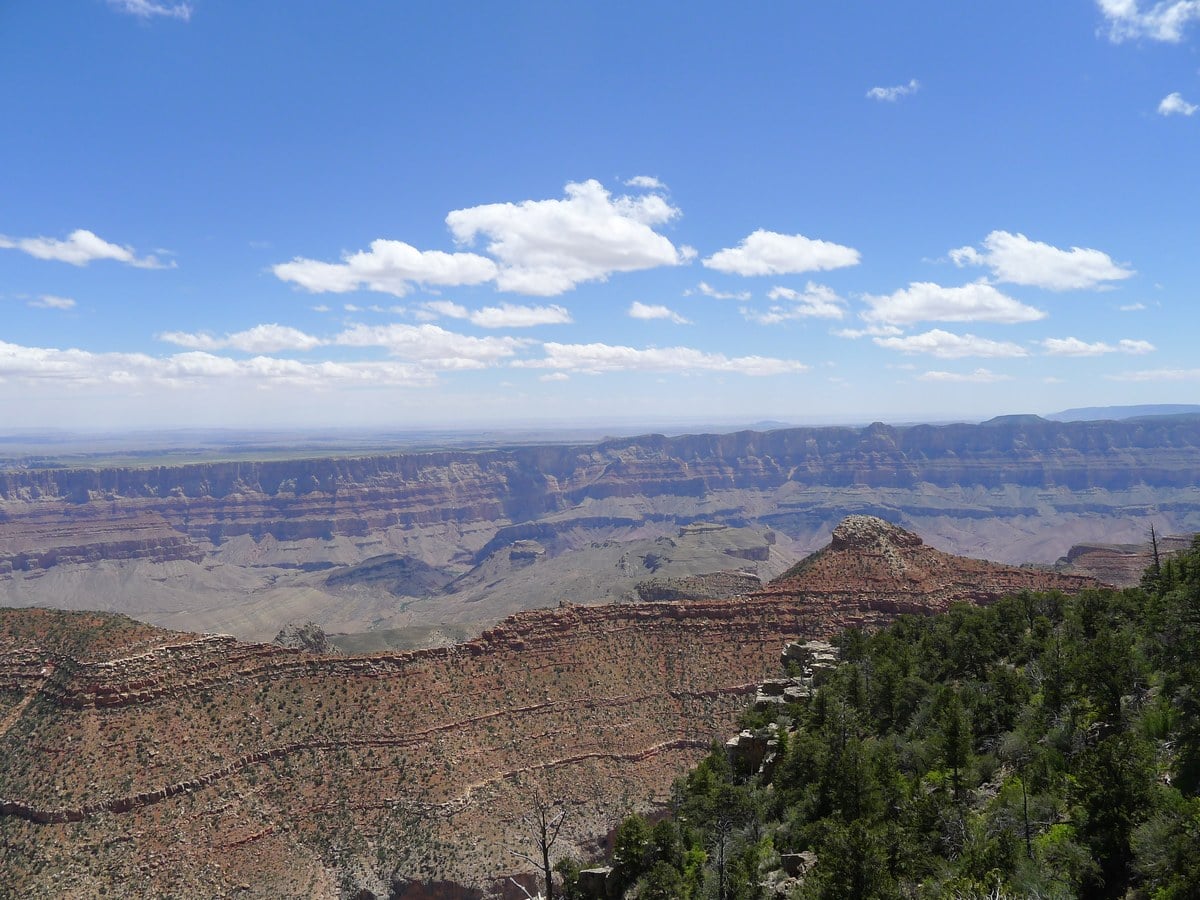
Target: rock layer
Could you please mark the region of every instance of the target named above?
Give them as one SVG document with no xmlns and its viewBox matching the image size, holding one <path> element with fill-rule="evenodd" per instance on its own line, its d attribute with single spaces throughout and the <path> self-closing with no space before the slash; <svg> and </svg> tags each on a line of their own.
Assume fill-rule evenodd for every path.
<svg viewBox="0 0 1200 900">
<path fill-rule="evenodd" d="M 251 463 L 218 463 L 146 468 L 9 470 L 0 474 L 0 553 L 21 535 L 30 547 L 57 544 L 55 525 L 62 534 L 83 534 L 97 522 L 155 523 L 207 549 L 240 535 L 294 540 L 363 535 L 396 527 L 415 529 L 487 523 L 489 537 L 507 525 L 525 523 L 608 500 L 655 497 L 695 500 L 734 491 L 776 493 L 785 488 L 898 491 L 963 488 L 975 491 L 973 508 L 905 496 L 909 514 L 947 514 L 967 519 L 994 514 L 1037 515 L 1037 507 L 986 493 L 1018 487 L 1072 492 L 1073 498 L 1042 497 L 1043 504 L 1100 512 L 1109 501 L 1093 492 L 1172 491 L 1182 510 L 1200 511 L 1200 418 L 1127 422 L 1051 422 L 1032 417 L 1012 417 L 980 425 L 798 429 L 668 438 L 654 435 L 581 446 L 543 446 L 481 452 L 451 451 Z M 807 502 L 784 496 L 755 519 L 789 522 L 789 516 L 823 517 L 817 494 Z"/>
<path fill-rule="evenodd" d="M 181 630 L 230 632 L 246 639 L 269 639 L 288 622 L 312 620 L 332 633 L 459 626 L 474 634 L 520 607 L 636 596 L 635 586 L 606 590 L 588 553 L 603 544 L 670 537 L 696 522 L 732 526 L 777 536 L 777 543 L 707 569 L 646 576 L 660 578 L 744 571 L 768 579 L 815 547 L 847 512 L 878 515 L 919 530 L 942 549 L 1008 561 L 1054 562 L 1077 543 L 1141 541 L 1153 524 L 1160 533 L 1200 531 L 1200 418 L 1054 424 L 1034 417 L 1011 417 L 979 425 L 800 429 L 675 437 L 647 436 L 592 444 L 138 468 L 13 470 L 0 473 L 0 603 L 108 609 Z M 538 571 L 553 582 L 565 571 L 582 591 L 525 590 Z M 671 585 L 647 584 L 645 596 L 681 596 Z M 392 559 L 396 566 L 354 568 L 374 558 Z"/>
<path fill-rule="evenodd" d="M 0 829 L 6 851 L 6 877 L 28 894 L 54 894 L 63 883 L 86 895 L 117 881 L 148 896 L 337 896 L 364 889 L 383 894 L 392 883 L 449 883 L 491 894 L 512 867 L 513 821 L 528 809 L 530 785 L 567 800 L 571 811 L 562 851 L 593 847 L 629 809 L 648 811 L 667 800 L 671 781 L 734 728 L 736 717 L 764 678 L 777 674 L 781 649 L 789 639 L 827 637 L 848 626 L 873 627 L 904 613 L 925 613 L 953 598 L 945 591 L 896 590 L 895 573 L 913 572 L 933 559 L 919 539 L 877 521 L 852 518 L 837 531 L 838 549 L 819 556 L 796 577 L 825 573 L 808 595 L 782 590 L 729 600 L 565 607 L 520 613 L 474 640 L 447 648 L 354 657 L 324 657 L 225 637 L 170 634 L 115 617 L 28 610 L 0 612 Z M 1022 576 L 1023 587 L 1083 586 L 1088 579 L 1056 580 L 1037 570 L 1016 570 L 940 555 L 938 562 L 996 584 Z M 893 582 L 863 581 L 883 557 Z M 848 564 L 861 557 L 837 579 L 829 559 Z"/>
<path fill-rule="evenodd" d="M 900 602 L 921 607 L 928 612 L 943 612 L 953 602 L 966 601 L 985 604 L 1024 590 L 1058 590 L 1068 594 L 1103 584 L 1096 578 L 1081 574 L 1068 574 L 1037 567 L 1015 567 L 951 555 L 925 545 L 919 536 L 874 516 L 855 515 L 847 517 L 833 532 L 831 543 L 776 579 L 758 596 L 779 598 L 792 597 L 835 604 L 851 604 L 868 599 Z"/>
</svg>

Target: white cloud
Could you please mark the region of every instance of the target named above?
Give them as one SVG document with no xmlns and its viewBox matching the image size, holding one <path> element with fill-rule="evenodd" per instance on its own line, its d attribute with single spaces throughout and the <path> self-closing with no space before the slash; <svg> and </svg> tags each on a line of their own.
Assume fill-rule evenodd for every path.
<svg viewBox="0 0 1200 900">
<path fill-rule="evenodd" d="M 41 296 L 28 302 L 29 307 L 63 310 L 68 310 L 72 309 L 77 305 L 74 299 L 52 295 L 41 295 Z"/>
<path fill-rule="evenodd" d="M 1145 382 L 1166 381 L 1170 382 L 1185 381 L 1200 381 L 1200 368 L 1195 369 L 1167 369 L 1145 370 L 1106 376 L 1108 379 L 1118 381 Z"/>
<path fill-rule="evenodd" d="M 108 0 L 109 6 L 117 11 L 145 19 L 157 17 L 175 18 L 184 21 L 189 21 L 193 10 L 189 3 L 180 3 L 168 5 L 147 0 Z"/>
<path fill-rule="evenodd" d="M 1187 102 L 1178 91 L 1165 96 L 1156 109 L 1159 114 L 1165 116 L 1176 115 L 1191 116 L 1200 110 L 1200 106 Z"/>
<path fill-rule="evenodd" d="M 547 368 L 588 373 L 625 372 L 688 373 L 709 372 L 762 376 L 804 372 L 810 367 L 797 361 L 755 356 L 732 358 L 684 347 L 639 349 L 598 343 L 586 344 L 544 343 L 544 359 L 514 361 L 512 366 L 528 368 Z"/>
<path fill-rule="evenodd" d="M 900 335 L 903 331 L 894 325 L 874 324 L 858 329 L 847 328 L 834 330 L 830 332 L 835 336 L 848 339 L 859 339 L 866 336 L 881 337 Z"/>
<path fill-rule="evenodd" d="M 1147 308 L 1145 304 L 1141 302 L 1134 302 L 1136 303 L 1127 304 L 1119 306 L 1119 311 L 1126 312 L 1141 311 Z"/>
<path fill-rule="evenodd" d="M 968 373 L 959 373 L 943 371 L 928 371 L 918 376 L 918 380 L 937 382 L 960 383 L 993 383 L 1011 380 L 1011 376 L 994 373 L 984 368 L 980 368 Z"/>
<path fill-rule="evenodd" d="M 375 326 L 355 325 L 338 334 L 332 341 L 338 345 L 361 347 L 381 347 L 392 355 L 438 369 L 480 369 L 514 355 L 520 348 L 528 344 L 528 340 L 509 337 L 488 337 L 480 338 L 453 333 L 431 323 L 418 326 L 395 323 Z"/>
<path fill-rule="evenodd" d="M 514 305 L 505 303 L 498 306 L 484 307 L 470 314 L 469 319 L 473 325 L 485 328 L 516 328 L 555 324 L 570 324 L 573 320 L 568 310 L 559 305 L 533 306 Z"/>
<path fill-rule="evenodd" d="M 561 382 L 570 380 L 570 376 L 564 372 L 554 372 L 538 376 L 538 380 L 542 382 Z"/>
<path fill-rule="evenodd" d="M 786 235 L 759 229 L 741 241 L 737 247 L 723 249 L 703 260 L 703 265 L 714 270 L 746 276 L 795 274 L 812 271 L 833 269 L 856 265 L 860 262 L 860 253 L 853 248 L 821 240 L 811 239 L 802 235 Z"/>
<path fill-rule="evenodd" d="M 234 349 L 250 353 L 269 353 L 284 350 L 295 350 L 306 351 L 321 346 L 326 342 L 292 327 L 275 324 L 262 324 L 249 329 L 220 337 L 215 337 L 206 333 L 191 333 L 175 331 L 162 333 L 157 336 L 159 340 L 196 350 Z"/>
<path fill-rule="evenodd" d="M 742 315 L 749 320 L 761 324 L 775 324 L 786 321 L 813 318 L 841 319 L 844 315 L 845 301 L 830 288 L 809 281 L 803 292 L 785 287 L 774 287 L 767 294 L 769 299 L 787 301 L 790 305 L 772 305 L 765 313 L 743 308 Z"/>
<path fill-rule="evenodd" d="M 1109 39 L 1115 43 L 1144 37 L 1163 42 L 1175 43 L 1181 40 L 1185 29 L 1190 22 L 1200 19 L 1200 0 L 1159 0 L 1146 9 L 1142 10 L 1140 0 L 1097 0 L 1101 12 L 1109 24 Z"/>
<path fill-rule="evenodd" d="M 968 357 L 1022 357 L 1027 355 L 1026 351 L 1015 343 L 990 340 L 970 334 L 956 335 L 937 328 L 921 334 L 904 337 L 876 337 L 873 342 L 879 346 L 909 354 L 926 354 L 945 359 L 952 359 Z"/>
<path fill-rule="evenodd" d="M 888 102 L 894 102 L 900 98 L 917 92 L 920 87 L 919 81 L 913 77 L 907 84 L 887 87 L 872 87 L 866 94 L 867 98 Z"/>
<path fill-rule="evenodd" d="M 627 314 L 631 318 L 647 320 L 661 319 L 668 320 L 676 324 L 691 324 L 689 320 L 671 310 L 664 305 L 648 305 L 635 300 L 628 309 Z"/>
<path fill-rule="evenodd" d="M 428 319 L 443 317 L 459 319 L 466 319 L 471 314 L 466 307 L 448 300 L 425 301 L 421 306 L 429 316 L 418 313 L 419 318 Z"/>
<path fill-rule="evenodd" d="M 1005 295 L 989 284 L 981 281 L 957 287 L 944 287 L 935 283 L 925 282 L 911 283 L 908 288 L 884 296 L 864 295 L 864 300 L 870 308 L 861 315 L 868 322 L 902 325 L 925 321 L 968 322 L 988 322 L 1006 324 L 1036 321 L 1045 317 L 1045 313 Z"/>
<path fill-rule="evenodd" d="M 44 237 L 26 238 L 10 238 L 0 234 L 0 248 L 20 250 L 38 259 L 64 262 L 77 266 L 84 266 L 95 260 L 113 260 L 140 268 L 157 269 L 174 267 L 175 263 L 164 263 L 153 255 L 138 257 L 132 247 L 118 245 L 105 241 L 89 230 L 77 229 L 69 234 L 65 240 Z"/>
<path fill-rule="evenodd" d="M 982 265 L 991 269 L 998 281 L 1044 288 L 1057 291 L 1098 287 L 1108 282 L 1131 277 L 1135 272 L 1116 263 L 1106 254 L 1096 249 L 1073 247 L 1069 250 L 1063 250 L 1044 243 L 1030 240 L 1022 234 L 1014 234 L 1004 231 L 993 231 L 983 241 L 985 252 L 981 253 L 971 246 L 950 250 L 950 258 L 960 267 L 967 265 Z"/>
<path fill-rule="evenodd" d="M 1046 353 L 1050 355 L 1079 357 L 1094 356 L 1118 352 L 1133 355 L 1141 355 L 1152 352 L 1156 349 L 1149 341 L 1124 339 L 1114 345 L 1103 342 L 1088 343 L 1073 337 L 1062 339 L 1050 338 L 1040 341 Z"/>
<path fill-rule="evenodd" d="M 629 179 L 624 182 L 625 186 L 649 190 L 667 191 L 667 187 L 662 181 L 655 177 L 651 176 L 639 175 Z"/>
<path fill-rule="evenodd" d="M 586 281 L 605 281 L 610 274 L 681 264 L 687 257 L 653 227 L 674 220 L 681 213 L 657 193 L 613 197 L 597 180 L 566 184 L 564 199 L 490 204 L 452 211 L 445 219 L 457 242 L 469 243 L 484 235 L 489 241 L 486 251 L 500 262 L 495 280 L 499 289 L 538 296 L 558 295 Z"/>
<path fill-rule="evenodd" d="M 708 284 L 707 282 L 702 281 L 697 285 L 697 289 L 701 294 L 715 299 L 724 300 L 731 300 L 746 301 L 750 299 L 751 295 L 750 291 L 736 292 L 722 292 Z"/>
<path fill-rule="evenodd" d="M 363 288 L 402 297 L 410 292 L 414 284 L 448 286 L 474 285 L 486 282 L 495 277 L 497 269 L 493 261 L 473 253 L 448 253 L 441 251 L 422 251 L 402 241 L 379 239 L 371 242 L 369 250 L 343 255 L 341 263 L 330 263 L 299 257 L 272 267 L 273 273 L 282 280 L 292 282 L 311 292 L 343 293 Z"/>
<path fill-rule="evenodd" d="M 143 354 L 97 353 L 82 350 L 28 347 L 0 341 L 0 378 L 32 384 L 54 383 L 77 386 L 157 384 L 172 387 L 201 384 L 216 380 L 269 386 L 275 384 L 317 387 L 337 385 L 393 385 L 422 386 L 434 383 L 434 374 L 420 367 L 390 362 L 310 363 L 260 356 L 245 360 L 236 360 L 196 351 L 158 358 Z"/>
<path fill-rule="evenodd" d="M 551 324 L 569 324 L 573 321 L 568 310 L 559 305 L 537 306 L 526 306 L 503 303 L 498 306 L 484 307 L 473 312 L 461 305 L 450 301 L 440 300 L 424 302 L 416 314 L 419 319 L 430 321 L 440 316 L 471 321 L 474 325 L 485 328 L 506 328 L 529 327 Z"/>
</svg>

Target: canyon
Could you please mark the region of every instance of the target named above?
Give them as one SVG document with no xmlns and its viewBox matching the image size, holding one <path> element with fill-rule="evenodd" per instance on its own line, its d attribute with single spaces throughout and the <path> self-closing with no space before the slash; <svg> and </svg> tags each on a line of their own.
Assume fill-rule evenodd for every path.
<svg viewBox="0 0 1200 900">
<path fill-rule="evenodd" d="M 557 607 L 520 612 L 471 640 L 453 646 L 355 656 L 315 655 L 225 636 L 176 633 L 105 613 L 0 609 L 0 829 L 5 877 L 29 896 L 99 896 L 114 885 L 134 896 L 477 897 L 520 896 L 510 878 L 532 883 L 514 854 L 514 823 L 529 807 L 532 790 L 561 799 L 569 812 L 559 852 L 587 859 L 627 812 L 653 813 L 669 801 L 671 782 L 729 734 L 761 681 L 778 674 L 786 641 L 832 637 L 846 627 L 873 628 L 903 613 L 928 614 L 964 598 L 982 604 L 1023 589 L 1075 592 L 1099 584 L 1091 577 L 967 560 L 927 547 L 919 536 L 871 516 L 845 518 L 824 549 L 761 591 L 729 599 Z"/>
<path fill-rule="evenodd" d="M 609 603 L 745 592 L 776 577 L 816 548 L 846 513 L 869 513 L 919 531 L 940 550 L 1018 563 L 1054 564 L 1080 545 L 1141 544 L 1153 526 L 1162 534 L 1200 531 L 1200 417 L 1184 415 L 1124 421 L 1052 422 L 1033 416 L 1004 416 L 981 424 L 800 428 L 672 437 L 653 435 L 586 443 L 161 466 L 93 468 L 10 468 L 0 472 L 0 605 L 108 610 L 179 631 L 222 631 L 246 640 L 268 640 L 288 623 L 313 621 L 328 631 L 377 635 L 379 648 L 447 644 L 480 632 L 521 609 L 569 603 Z M 726 525 L 721 533 L 686 528 Z"/>
</svg>

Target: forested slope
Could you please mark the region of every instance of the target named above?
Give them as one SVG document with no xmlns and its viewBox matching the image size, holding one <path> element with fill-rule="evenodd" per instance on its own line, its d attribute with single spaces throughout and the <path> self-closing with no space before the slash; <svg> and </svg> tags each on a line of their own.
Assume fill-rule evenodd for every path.
<svg viewBox="0 0 1200 900">
<path fill-rule="evenodd" d="M 639 897 L 786 896 L 801 898 L 978 897 L 1196 897 L 1200 892 L 1200 539 L 1193 549 L 1151 567 L 1138 589 L 1088 591 L 1072 599 L 1059 594 L 1020 594 L 983 609 L 962 604 L 935 618 L 905 617 L 877 633 L 846 632 L 838 640 L 842 662 L 822 677 L 810 701 L 747 711 L 743 724 L 772 741 L 764 765 L 751 772 L 740 754 L 719 747 L 676 787 L 675 815 L 652 826 L 633 816 L 619 828 L 608 887 L 610 897 L 630 888 Z M 560 866 L 568 896 L 579 892 L 570 860 Z M 793 871 L 809 868 L 802 877 L 785 877 L 782 864 Z"/>
</svg>

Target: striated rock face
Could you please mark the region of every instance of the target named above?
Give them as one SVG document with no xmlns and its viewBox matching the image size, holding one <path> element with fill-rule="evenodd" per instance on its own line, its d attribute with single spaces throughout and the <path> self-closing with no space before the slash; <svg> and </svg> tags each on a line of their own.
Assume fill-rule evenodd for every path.
<svg viewBox="0 0 1200 900">
<path fill-rule="evenodd" d="M 1065 573 L 1086 575 L 1120 587 L 1138 586 L 1145 570 L 1153 563 L 1153 552 L 1150 541 L 1136 544 L 1085 544 L 1073 546 L 1056 567 Z M 1194 538 L 1190 535 L 1167 535 L 1158 538 L 1160 558 L 1190 548 Z"/>
<path fill-rule="evenodd" d="M 1058 423 L 1031 417 L 1009 417 L 980 425 L 797 429 L 669 438 L 653 435 L 583 446 L 548 446 L 489 451 L 441 451 L 352 458 L 202 464 L 152 468 L 13 470 L 0 473 L 0 555 L 56 546 L 84 546 L 80 538 L 97 522 L 155 523 L 161 534 L 185 539 L 162 553 L 192 554 L 242 535 L 290 541 L 362 536 L 394 528 L 437 530 L 451 526 L 487 526 L 477 539 L 463 539 L 459 549 L 473 554 L 502 529 L 578 509 L 599 524 L 633 524 L 647 516 L 620 501 L 632 498 L 671 498 L 658 513 L 687 522 L 699 518 L 695 502 L 746 493 L 774 498 L 756 505 L 755 519 L 790 534 L 826 520 L 842 491 L 842 507 L 891 507 L 910 516 L 950 516 L 966 522 L 989 516 L 1043 516 L 1056 510 L 1095 514 L 1124 508 L 1141 511 L 1169 496 L 1176 516 L 1200 512 L 1200 419 Z M 724 510 L 730 519 L 747 519 L 746 496 Z M 132 552 L 99 536 L 106 559 Z M 709 503 L 704 516 L 716 520 L 723 507 Z M 546 532 L 512 535 L 542 540 Z"/>
<path fill-rule="evenodd" d="M 0 605 L 110 609 L 183 631 L 219 631 L 267 641 L 288 621 L 314 621 L 330 633 L 388 630 L 406 634 L 450 624 L 474 634 L 519 608 L 638 597 L 638 580 L 645 597 L 680 597 L 693 591 L 661 580 L 741 570 L 768 580 L 816 547 L 848 512 L 901 522 L 940 549 L 1001 560 L 1053 563 L 1074 544 L 1140 541 L 1152 523 L 1160 533 L 1200 531 L 1200 419 L 1055 424 L 1032 417 L 1008 417 L 981 425 L 799 429 L 669 438 L 654 435 L 591 444 L 141 468 L 17 470 L 0 472 Z M 685 568 L 642 572 L 639 560 L 614 568 L 604 547 L 663 538 L 735 556 L 711 564 L 695 555 Z M 717 525 L 755 533 L 756 542 L 733 541 L 703 530 Z M 696 585 L 701 596 L 723 595 Z"/>
<path fill-rule="evenodd" d="M 631 808 L 648 812 L 667 801 L 672 780 L 733 730 L 736 717 L 764 679 L 776 674 L 786 641 L 829 637 L 847 626 L 873 628 L 902 613 L 924 613 L 957 596 L 947 585 L 967 572 L 979 583 L 1012 579 L 1026 587 L 1077 587 L 1094 582 L 948 557 L 881 522 L 856 517 L 839 528 L 841 549 L 821 552 L 787 583 L 810 585 L 806 594 L 778 587 L 730 600 L 579 606 L 523 612 L 465 644 L 403 653 L 328 658 L 221 636 L 168 633 L 119 617 L 37 610 L 0 610 L 0 835 L 6 849 L 5 878 L 31 896 L 53 894 L 65 883 L 84 896 L 117 882 L 144 896 L 339 896 L 346 885 L 434 885 L 447 896 L 495 895 L 514 864 L 512 823 L 528 809 L 531 784 L 571 805 L 561 851 L 585 855 Z M 939 581 L 928 570 L 935 562 L 953 573 Z"/>
<path fill-rule="evenodd" d="M 831 543 L 770 583 L 758 596 L 780 598 L 789 597 L 820 598 L 835 603 L 855 603 L 868 598 L 883 603 L 895 602 L 919 607 L 929 612 L 943 611 L 955 601 L 987 603 L 1023 590 L 1058 590 L 1069 593 L 1103 585 L 1099 580 L 1083 574 L 1067 574 L 1042 568 L 1006 566 L 990 562 L 951 555 L 926 546 L 919 536 L 876 517 L 857 515 L 847 517 L 833 532 Z"/>
</svg>

